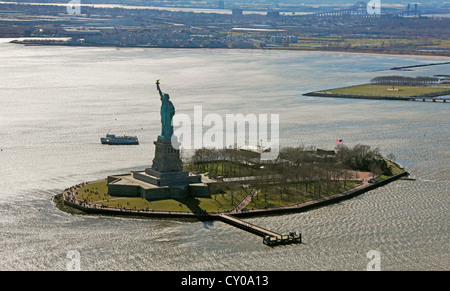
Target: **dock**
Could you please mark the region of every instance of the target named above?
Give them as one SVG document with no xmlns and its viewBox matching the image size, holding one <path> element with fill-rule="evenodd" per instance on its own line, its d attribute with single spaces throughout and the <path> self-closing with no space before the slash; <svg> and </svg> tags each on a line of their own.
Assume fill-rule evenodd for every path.
<svg viewBox="0 0 450 291">
<path fill-rule="evenodd" d="M 295 232 L 291 232 L 287 235 L 283 235 L 244 221 L 230 215 L 222 213 L 217 216 L 222 221 L 229 224 L 247 231 L 252 233 L 263 237 L 263 243 L 267 245 L 272 246 L 283 244 L 301 243 L 301 234 L 296 234 Z"/>
</svg>

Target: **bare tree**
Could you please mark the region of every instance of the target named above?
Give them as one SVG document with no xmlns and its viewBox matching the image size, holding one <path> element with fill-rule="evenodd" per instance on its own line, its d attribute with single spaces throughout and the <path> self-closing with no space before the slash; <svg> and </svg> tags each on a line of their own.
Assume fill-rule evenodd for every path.
<svg viewBox="0 0 450 291">
<path fill-rule="evenodd" d="M 390 161 L 394 162 L 395 158 L 395 155 L 393 153 L 389 153 L 387 156 L 387 157 Z"/>
<path fill-rule="evenodd" d="M 382 170 L 381 169 L 377 163 L 371 163 L 369 167 L 370 171 L 372 174 L 372 178 L 375 178 L 381 175 L 382 174 Z"/>
</svg>

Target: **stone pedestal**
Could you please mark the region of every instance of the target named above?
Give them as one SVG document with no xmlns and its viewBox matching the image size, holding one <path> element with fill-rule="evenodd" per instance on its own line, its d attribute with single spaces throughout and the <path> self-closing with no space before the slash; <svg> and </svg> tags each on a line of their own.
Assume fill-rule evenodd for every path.
<svg viewBox="0 0 450 291">
<path fill-rule="evenodd" d="M 183 170 L 182 166 L 182 162 L 180 156 L 180 151 L 172 146 L 171 139 L 161 138 L 159 135 L 157 141 L 154 142 L 155 146 L 155 155 L 151 169 L 146 169 L 152 172 L 147 174 L 149 174 L 157 172 L 161 173 L 178 172 Z"/>
<path fill-rule="evenodd" d="M 134 179 L 135 178 L 157 186 L 170 186 L 185 187 L 193 183 L 201 183 L 201 176 L 190 174 L 190 172 L 183 170 L 182 163 L 180 156 L 180 151 L 172 146 L 171 139 L 166 139 L 159 136 L 156 142 L 154 142 L 155 146 L 155 158 L 154 156 L 152 167 L 147 169 L 143 172 L 133 172 Z"/>
<path fill-rule="evenodd" d="M 187 187 L 189 184 L 196 183 L 202 183 L 200 175 L 194 175 L 187 171 L 183 171 L 171 172 L 163 173 L 155 171 L 149 168 L 144 171 L 136 171 L 132 173 L 134 178 L 151 184 L 157 186 L 169 186 L 181 188 Z"/>
<path fill-rule="evenodd" d="M 202 176 L 183 170 L 182 162 L 180 156 L 180 151 L 174 148 L 171 143 L 171 140 L 158 137 L 157 141 L 154 142 L 155 146 L 155 155 L 152 166 L 142 171 L 134 171 L 126 175 L 117 175 L 108 177 L 108 193 L 113 196 L 141 197 L 148 200 L 165 199 L 182 199 L 189 195 L 196 196 L 209 197 L 208 192 L 208 185 L 202 181 Z"/>
</svg>

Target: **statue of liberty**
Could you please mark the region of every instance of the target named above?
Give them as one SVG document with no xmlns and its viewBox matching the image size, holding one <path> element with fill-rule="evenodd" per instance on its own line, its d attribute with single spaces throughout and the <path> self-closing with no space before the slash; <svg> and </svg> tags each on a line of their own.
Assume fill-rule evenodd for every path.
<svg viewBox="0 0 450 291">
<path fill-rule="evenodd" d="M 169 94 L 163 93 L 162 92 L 159 85 L 159 80 L 157 80 L 156 83 L 158 92 L 159 92 L 161 99 L 162 103 L 161 108 L 161 115 L 162 131 L 160 137 L 164 139 L 169 139 L 171 138 L 173 134 L 173 130 L 172 119 L 175 113 L 175 109 L 172 103 L 169 99 Z"/>
</svg>

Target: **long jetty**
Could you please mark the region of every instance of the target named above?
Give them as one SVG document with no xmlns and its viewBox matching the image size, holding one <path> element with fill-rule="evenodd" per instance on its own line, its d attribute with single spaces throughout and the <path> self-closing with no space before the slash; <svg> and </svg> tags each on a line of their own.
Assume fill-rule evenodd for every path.
<svg viewBox="0 0 450 291">
<path fill-rule="evenodd" d="M 279 237 L 282 235 L 277 233 L 263 228 L 255 225 L 248 222 L 243 221 L 233 216 L 222 213 L 218 215 L 219 219 L 224 222 L 253 233 L 257 235 L 264 236 L 262 237 L 269 236 Z"/>
<path fill-rule="evenodd" d="M 450 64 L 450 62 L 443 62 L 439 63 L 436 63 L 422 64 L 406 66 L 397 67 L 393 67 L 388 70 L 402 70 L 411 68 L 422 67 L 429 66 L 442 65 L 446 65 Z"/>
<path fill-rule="evenodd" d="M 291 231 L 288 235 L 282 235 L 278 233 L 274 232 L 258 226 L 241 220 L 233 216 L 222 213 L 217 216 L 222 221 L 229 224 L 247 231 L 263 237 L 263 243 L 267 245 L 273 246 L 275 245 L 284 244 L 301 243 L 301 235 Z"/>
<path fill-rule="evenodd" d="M 304 93 L 303 96 L 309 96 L 331 98 L 336 98 L 359 99 L 382 100 L 407 101 L 422 101 L 446 103 L 448 101 L 450 101 L 450 97 L 445 97 L 450 94 L 450 90 L 442 93 L 433 93 L 421 96 L 398 97 L 390 96 L 363 95 L 342 94 L 334 93 L 328 93 L 326 89 L 322 91 L 319 91 Z"/>
</svg>

